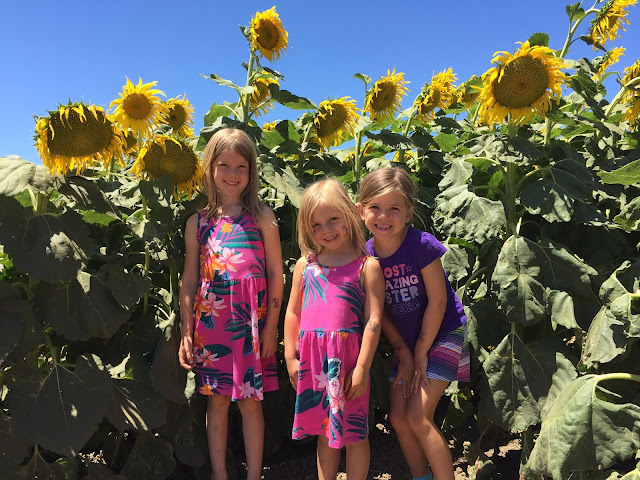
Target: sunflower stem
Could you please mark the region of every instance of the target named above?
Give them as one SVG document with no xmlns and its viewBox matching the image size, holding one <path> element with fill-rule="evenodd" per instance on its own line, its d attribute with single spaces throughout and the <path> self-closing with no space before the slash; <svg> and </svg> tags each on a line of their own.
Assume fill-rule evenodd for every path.
<svg viewBox="0 0 640 480">
<path fill-rule="evenodd" d="M 412 106 L 411 110 L 409 112 L 407 121 L 403 129 L 403 137 L 407 137 L 409 130 L 411 126 L 414 115 L 414 114 L 416 110 L 415 106 Z M 399 163 L 405 163 L 404 158 L 405 149 L 403 148 L 402 147 L 399 151 Z"/>
<path fill-rule="evenodd" d="M 304 173 L 304 160 L 306 155 L 302 152 L 298 155 L 297 176 L 298 180 L 301 181 Z M 313 126 L 313 122 L 309 122 L 305 128 L 303 139 L 301 146 L 301 150 L 303 149 L 306 151 L 308 140 Z"/>
<path fill-rule="evenodd" d="M 246 86 L 248 87 L 252 85 L 253 81 L 254 66 L 256 58 L 255 51 L 251 50 L 250 57 L 248 65 L 247 74 Z M 242 103 L 242 117 L 240 120 L 244 123 L 248 123 L 249 119 L 249 103 L 250 93 L 243 94 L 241 99 Z"/>
<path fill-rule="evenodd" d="M 354 174 L 356 183 L 360 179 L 361 164 L 361 150 L 362 130 L 356 133 L 355 141 L 356 140 L 355 149 L 354 170 Z"/>
</svg>

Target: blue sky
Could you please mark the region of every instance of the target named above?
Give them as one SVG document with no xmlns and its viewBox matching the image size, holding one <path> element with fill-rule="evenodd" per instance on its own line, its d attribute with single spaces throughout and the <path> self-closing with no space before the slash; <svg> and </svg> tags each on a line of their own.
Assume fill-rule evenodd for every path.
<svg viewBox="0 0 640 480">
<path fill-rule="evenodd" d="M 61 102 L 84 100 L 107 108 L 122 90 L 126 80 L 152 82 L 170 98 L 185 93 L 195 108 L 195 130 L 202 128 L 202 118 L 213 102 L 235 101 L 235 92 L 199 75 L 213 73 L 243 85 L 247 74 L 240 64 L 248 60 L 248 46 L 237 25 L 248 25 L 253 14 L 273 7 L 274 1 L 126 1 L 99 2 L 34 0 L 5 2 L 0 20 L 0 156 L 14 154 L 40 164 L 33 140 L 34 115 L 44 116 Z M 563 0 L 539 0 L 535 3 L 512 0 L 477 1 L 473 0 L 446 1 L 420 0 L 389 2 L 374 0 L 325 0 L 315 3 L 284 1 L 274 4 L 289 35 L 289 50 L 274 63 L 264 60 L 262 64 L 281 72 L 285 78 L 280 87 L 318 103 L 324 99 L 351 96 L 363 107 L 364 84 L 352 76 L 358 72 L 370 75 L 374 80 L 395 67 L 410 83 L 402 105 L 406 109 L 432 74 L 452 66 L 460 82 L 490 69 L 493 53 L 500 50 L 515 51 L 517 41 L 524 41 L 534 32 L 546 32 L 551 36 L 550 48 L 561 49 L 569 27 Z M 612 45 L 628 48 L 617 68 L 621 71 L 640 57 L 640 6 L 630 8 L 630 25 Z M 302 112 L 279 108 L 257 121 L 297 118 Z M 598 54 L 578 40 L 566 58 L 594 57 Z M 618 89 L 611 78 L 607 83 L 610 99 Z M 578 32 L 584 34 L 589 26 L 586 20 Z M 583 8 L 588 9 L 593 3 L 583 2 Z"/>
</svg>

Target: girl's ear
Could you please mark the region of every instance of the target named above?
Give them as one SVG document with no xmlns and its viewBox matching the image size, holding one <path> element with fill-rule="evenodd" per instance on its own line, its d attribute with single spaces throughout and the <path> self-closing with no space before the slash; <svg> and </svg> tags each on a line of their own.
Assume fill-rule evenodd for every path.
<svg viewBox="0 0 640 480">
<path fill-rule="evenodd" d="M 357 205 L 358 211 L 362 220 L 364 220 L 364 208 L 360 202 L 358 202 Z"/>
</svg>

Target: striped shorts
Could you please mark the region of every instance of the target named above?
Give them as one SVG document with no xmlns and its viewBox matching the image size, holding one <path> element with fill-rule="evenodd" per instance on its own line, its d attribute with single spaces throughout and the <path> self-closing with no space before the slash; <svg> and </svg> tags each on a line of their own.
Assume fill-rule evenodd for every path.
<svg viewBox="0 0 640 480">
<path fill-rule="evenodd" d="M 433 344 L 428 354 L 427 378 L 437 379 L 447 381 L 455 381 L 453 380 L 468 382 L 470 379 L 470 361 L 467 332 L 467 325 L 465 324 L 450 332 Z M 390 376 L 390 382 L 394 381 L 397 374 L 399 361 L 398 355 L 394 354 Z"/>
</svg>

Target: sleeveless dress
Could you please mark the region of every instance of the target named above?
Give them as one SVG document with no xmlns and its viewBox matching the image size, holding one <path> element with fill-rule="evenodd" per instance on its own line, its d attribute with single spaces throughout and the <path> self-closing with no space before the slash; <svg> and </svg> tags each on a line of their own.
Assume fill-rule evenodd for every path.
<svg viewBox="0 0 640 480">
<path fill-rule="evenodd" d="M 267 289 L 264 246 L 258 224 L 250 213 L 244 212 L 236 216 L 225 216 L 206 219 L 198 212 L 197 236 L 200 247 L 200 277 L 194 301 L 195 326 L 194 333 L 194 355 L 196 363 L 196 376 L 200 393 L 206 395 L 218 394 L 229 395 L 235 401 L 247 398 L 263 399 L 263 392 L 277 390 L 278 382 L 275 356 L 260 360 L 259 333 L 265 321 L 267 309 Z"/>
<path fill-rule="evenodd" d="M 327 267 L 319 264 L 316 257 L 309 257 L 303 273 L 302 286 L 302 303 L 298 347 L 300 361 L 292 438 L 297 439 L 318 435 L 326 435 L 330 447 L 336 448 L 365 439 L 368 434 L 368 411 L 370 387 L 368 386 L 365 394 L 354 400 L 347 402 L 344 389 L 345 376 L 355 367 L 362 339 L 364 304 L 364 291 L 360 282 L 361 271 L 367 256 L 363 256 L 343 266 Z"/>
</svg>

